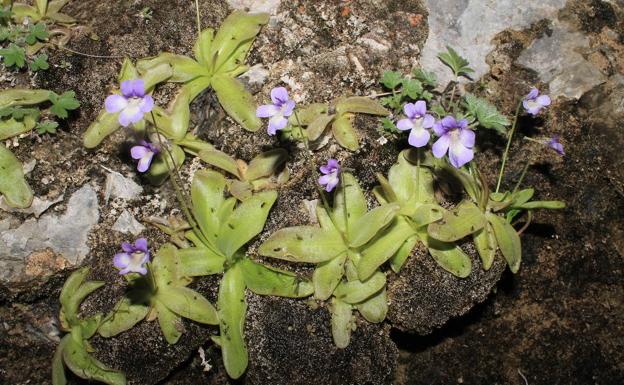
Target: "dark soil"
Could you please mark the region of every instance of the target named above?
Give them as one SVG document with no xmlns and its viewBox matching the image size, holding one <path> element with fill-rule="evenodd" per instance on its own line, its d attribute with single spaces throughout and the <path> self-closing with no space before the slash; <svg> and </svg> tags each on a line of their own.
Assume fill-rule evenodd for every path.
<svg viewBox="0 0 624 385">
<path fill-rule="evenodd" d="M 336 350 L 331 341 L 328 312 L 324 304 L 249 295 L 249 316 L 246 328 L 250 353 L 250 368 L 242 384 L 526 384 L 568 384 L 622 384 L 624 377 L 624 228 L 623 121 L 624 72 L 622 15 L 605 1 L 571 1 L 563 13 L 589 34 L 597 50 L 593 59 L 612 78 L 586 95 L 578 103 L 558 101 L 543 118 L 521 121 L 505 184 L 513 186 L 527 156 L 535 157 L 525 183 L 535 187 L 539 199 L 562 199 L 569 205 L 564 211 L 539 212 L 523 237 L 523 261 L 519 274 L 503 273 L 501 281 L 495 286 L 504 266 L 500 257 L 489 272 L 476 271 L 466 280 L 458 280 L 441 270 L 428 256 L 414 255 L 390 285 L 391 311 L 388 323 L 373 325 L 360 321 L 347 350 Z M 259 103 L 264 103 L 272 86 L 287 85 L 301 102 L 325 102 L 343 94 L 367 94 L 376 89 L 377 78 L 385 68 L 407 72 L 415 63 L 427 33 L 426 12 L 420 1 L 314 1 L 282 2 L 288 16 L 263 30 L 249 58 L 249 64 L 263 63 L 270 75 L 262 86 L 251 86 Z M 99 111 L 109 90 L 115 86 L 121 58 L 90 58 L 52 50 L 49 61 L 54 67 L 37 78 L 37 86 L 58 91 L 74 88 L 83 105 L 56 137 L 24 138 L 14 151 L 21 160 L 39 160 L 29 180 L 37 196 L 69 195 L 87 182 L 103 187 L 106 174 L 100 164 L 129 175 L 134 166 L 124 153 L 129 139 L 122 129 L 91 151 L 82 148 L 81 135 Z M 194 5 L 191 1 L 80 1 L 72 1 L 63 11 L 80 19 L 83 27 L 74 29 L 69 48 L 93 55 L 146 57 L 166 51 L 189 55 L 196 35 Z M 228 384 L 218 350 L 208 338 L 216 329 L 185 322 L 186 333 L 176 346 L 167 345 L 155 322 L 145 322 L 114 339 L 94 338 L 95 355 L 109 365 L 124 370 L 133 384 Z M 0 288 L 0 384 L 50 384 L 50 359 L 58 341 L 58 294 L 68 271 L 61 271 L 32 284 Z M 291 182 L 282 189 L 263 234 L 251 246 L 252 255 L 261 241 L 278 228 L 310 222 L 302 201 L 316 198 L 302 149 L 259 132 L 250 135 L 225 117 L 209 92 L 195 101 L 193 123 L 204 138 L 237 158 L 249 160 L 259 152 L 280 145 L 290 150 Z M 525 31 L 505 31 L 496 38 L 497 49 L 488 58 L 493 70 L 483 79 L 499 108 L 512 115 L 516 98 L 538 80 L 536 74 L 512 64 L 524 47 L 548 30 L 542 22 Z M 128 237 L 109 230 L 119 213 L 116 201 L 105 206 L 99 190 L 101 220 L 89 237 L 92 251 L 84 263 L 92 267 L 91 277 L 110 283 L 84 304 L 85 314 L 110 310 L 123 291 L 123 281 L 110 266 L 110 258 Z M 363 146 L 355 155 L 342 150 L 332 141 L 314 155 L 318 164 L 331 155 L 352 169 L 367 190 L 375 184 L 374 172 L 386 172 L 401 149 L 392 144 L 380 145 L 376 119 L 360 116 L 356 122 Z M 176 213 L 172 191 L 167 187 L 156 189 L 143 182 L 144 196 L 129 205 L 138 218 Z M 522 133 L 561 134 L 568 155 L 563 158 L 540 151 L 528 152 L 520 139 Z M 490 183 L 495 183 L 502 140 L 492 135 L 479 138 L 483 150 L 478 160 Z M 225 1 L 201 0 L 202 26 L 217 26 L 229 12 Z M 216 279 L 205 278 L 194 285 L 213 302 Z M 378 52 L 356 41 L 364 36 L 390 48 L 387 52 Z M 151 227 L 145 234 L 155 248 L 168 240 Z M 137 16 L 146 5 L 154 11 L 149 23 Z M 197 352 L 201 346 L 212 369 L 205 371 Z M 168 88 L 156 96 L 164 104 L 176 89 Z M 190 161 L 182 175 L 190 175 Z M 38 182 L 48 175 L 50 183 Z M 65 210 L 62 202 L 54 210 Z"/>
</svg>

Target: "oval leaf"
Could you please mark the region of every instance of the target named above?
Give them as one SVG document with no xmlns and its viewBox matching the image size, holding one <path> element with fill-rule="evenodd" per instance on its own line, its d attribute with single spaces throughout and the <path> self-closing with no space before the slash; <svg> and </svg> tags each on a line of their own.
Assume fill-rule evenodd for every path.
<svg viewBox="0 0 624 385">
<path fill-rule="evenodd" d="M 373 323 L 378 323 L 383 321 L 386 317 L 388 310 L 388 304 L 387 293 L 385 287 L 376 294 L 365 301 L 361 303 L 355 305 L 358 310 L 367 321 Z"/>
<path fill-rule="evenodd" d="M 378 271 L 368 279 L 364 281 L 357 280 L 348 282 L 343 282 L 339 284 L 334 293 L 334 296 L 344 302 L 354 304 L 362 302 L 369 298 L 386 286 L 386 275 L 380 271 Z"/>
<path fill-rule="evenodd" d="M 225 75 L 214 75 L 210 83 L 217 95 L 218 100 L 224 109 L 228 114 L 233 119 L 245 129 L 253 132 L 258 130 L 262 125 L 261 121 L 256 115 L 256 105 L 252 96 L 238 80 Z"/>
<path fill-rule="evenodd" d="M 413 235 L 408 238 L 392 257 L 391 256 L 390 263 L 391 269 L 396 273 L 398 273 L 405 262 L 418 242 L 419 240 L 418 235 Z"/>
<path fill-rule="evenodd" d="M 260 255 L 291 261 L 299 262 L 316 263 L 327 261 L 344 252 L 346 248 L 341 237 L 338 233 L 311 226 L 298 226 L 279 230 L 271 236 L 260 246 L 258 251 Z"/>
<path fill-rule="evenodd" d="M 278 168 L 287 161 L 288 155 L 286 150 L 279 148 L 264 152 L 257 156 L 250 162 L 248 167 L 244 174 L 244 180 L 251 181 L 261 178 L 270 176 L 277 172 Z"/>
<path fill-rule="evenodd" d="M 246 345 L 244 339 L 244 326 L 247 308 L 245 293 L 245 283 L 242 269 L 240 268 L 239 264 L 234 264 L 231 268 L 227 270 L 222 279 L 220 285 L 218 297 L 222 356 L 226 370 L 229 376 L 234 379 L 239 378 L 246 370 L 248 363 L 248 355 Z"/>
<path fill-rule="evenodd" d="M 179 275 L 188 277 L 203 276 L 221 273 L 224 269 L 225 257 L 219 255 L 207 248 L 197 247 L 193 248 L 186 248 L 175 251 L 180 262 L 179 261 L 178 271 Z"/>
<path fill-rule="evenodd" d="M 496 255 L 497 245 L 495 235 L 491 225 L 488 222 L 485 227 L 476 233 L 473 234 L 474 243 L 483 264 L 483 269 L 487 271 L 491 267 L 493 262 Z"/>
<path fill-rule="evenodd" d="M 246 285 L 253 292 L 260 295 L 270 295 L 294 298 L 299 298 L 308 296 L 313 293 L 313 285 L 307 280 L 299 278 L 297 275 L 283 270 L 273 268 L 254 262 L 249 259 L 244 259 L 240 262 L 242 268 Z"/>
<path fill-rule="evenodd" d="M 237 178 L 241 178 L 236 160 L 227 154 L 221 151 L 214 149 L 209 150 L 204 150 L 200 151 L 198 155 L 201 160 L 211 165 L 227 172 L 233 175 Z"/>
<path fill-rule="evenodd" d="M 359 184 L 353 175 L 346 172 L 342 174 L 341 180 L 335 192 L 333 208 L 330 214 L 334 223 L 343 233 L 347 233 L 347 227 L 345 224 L 346 217 L 349 227 L 353 226 L 357 220 L 365 214 L 368 210 L 367 202 L 363 192 Z"/>
<path fill-rule="evenodd" d="M 191 289 L 184 287 L 168 287 L 159 289 L 157 295 L 157 299 L 165 305 L 168 309 L 181 316 L 192 320 L 201 323 L 214 325 L 218 324 L 218 317 L 217 312 L 213 305 L 199 293 Z"/>
<path fill-rule="evenodd" d="M 158 322 L 167 342 L 172 345 L 177 343 L 181 336 L 184 329 L 181 317 L 170 310 L 161 302 L 157 300 L 154 300 L 154 306 L 157 312 Z"/>
<path fill-rule="evenodd" d="M 209 170 L 200 170 L 195 173 L 193 179 L 191 187 L 191 197 L 193 208 L 193 214 L 199 225 L 204 236 L 214 244 L 216 245 L 216 241 L 220 227 L 220 222 L 218 214 L 220 208 L 224 201 L 224 194 L 226 183 L 224 176 L 217 172 Z"/>
<path fill-rule="evenodd" d="M 375 208 L 362 216 L 349 227 L 349 236 L 348 234 L 349 244 L 352 247 L 360 247 L 372 239 L 376 234 L 390 223 L 394 218 L 400 207 L 398 204 L 387 204 Z"/>
<path fill-rule="evenodd" d="M 343 147 L 351 151 L 356 151 L 359 147 L 359 143 L 357 135 L 351 121 L 352 116 L 349 114 L 345 114 L 343 115 L 339 115 L 333 120 L 332 127 L 332 132 L 337 142 Z"/>
<path fill-rule="evenodd" d="M 386 109 L 377 101 L 368 97 L 355 96 L 342 99 L 336 105 L 336 110 L 340 113 L 359 113 L 376 115 L 383 116 L 388 116 L 390 112 Z"/>
<path fill-rule="evenodd" d="M 65 364 L 75 375 L 83 379 L 100 381 L 110 385 L 126 385 L 126 379 L 124 374 L 109 368 L 88 354 L 82 341 L 78 342 L 75 338 L 70 338 L 62 351 Z"/>
<path fill-rule="evenodd" d="M 131 299 L 127 297 L 123 297 L 117 304 L 111 314 L 106 317 L 99 327 L 98 331 L 101 336 L 108 338 L 116 335 L 128 330 L 145 318 L 149 311 L 150 307 L 145 304 L 137 303 L 132 303 Z"/>
<path fill-rule="evenodd" d="M 16 157 L 4 145 L 0 145 L 0 191 L 9 206 L 19 208 L 26 208 L 30 206 L 34 198 L 32 190 L 25 179 L 22 165 Z"/>
<path fill-rule="evenodd" d="M 333 293 L 335 289 L 342 279 L 344 272 L 344 265 L 348 254 L 344 253 L 328 261 L 319 264 L 314 271 L 313 275 L 314 293 L 315 298 L 321 300 L 327 300 Z"/>
<path fill-rule="evenodd" d="M 503 218 L 491 213 L 487 214 L 487 219 L 492 226 L 498 245 L 509 266 L 512 273 L 516 273 L 519 269 L 521 260 L 521 243 L 519 235 L 513 227 Z"/>
<path fill-rule="evenodd" d="M 446 242 L 454 242 L 480 230 L 485 226 L 486 220 L 482 211 L 473 203 L 469 201 L 463 201 L 453 209 L 445 212 L 441 220 L 437 222 L 428 225 L 428 232 L 431 237 Z"/>
<path fill-rule="evenodd" d="M 269 212 L 277 197 L 276 191 L 266 191 L 258 193 L 241 203 L 239 205 L 229 217 L 227 221 L 221 227 L 217 241 L 217 245 L 221 252 L 229 259 L 233 254 L 263 230 Z"/>
<path fill-rule="evenodd" d="M 470 275 L 472 267 L 471 259 L 461 250 L 461 248 L 451 243 L 447 243 L 428 237 L 426 243 L 432 256 L 441 267 L 452 274 L 460 278 L 464 278 Z"/>
<path fill-rule="evenodd" d="M 332 335 L 335 345 L 339 348 L 345 348 L 349 345 L 351 333 L 353 326 L 353 318 L 352 305 L 346 303 L 334 297 L 330 308 L 331 316 Z"/>
</svg>

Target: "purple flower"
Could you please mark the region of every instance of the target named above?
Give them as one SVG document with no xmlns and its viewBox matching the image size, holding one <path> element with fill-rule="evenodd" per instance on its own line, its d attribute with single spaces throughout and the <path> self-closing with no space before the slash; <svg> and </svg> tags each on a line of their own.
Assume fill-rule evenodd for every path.
<svg viewBox="0 0 624 385">
<path fill-rule="evenodd" d="M 121 91 L 122 95 L 114 94 L 107 97 L 105 101 L 105 107 L 107 112 L 112 113 L 119 113 L 118 121 L 120 125 L 126 127 L 131 124 L 135 124 L 143 119 L 144 114 L 149 112 L 153 109 L 154 103 L 153 98 L 149 95 L 145 94 L 143 79 L 136 79 L 134 80 L 126 80 L 121 83 Z"/>
<path fill-rule="evenodd" d="M 137 167 L 138 172 L 146 172 L 149 168 L 153 159 L 154 155 L 159 153 L 159 149 L 154 145 L 146 141 L 142 140 L 139 145 L 133 146 L 131 149 L 131 157 L 136 160 L 139 160 Z"/>
<path fill-rule="evenodd" d="M 145 266 L 149 261 L 150 254 L 148 248 L 148 244 L 146 238 L 138 238 L 133 245 L 124 241 L 121 245 L 123 252 L 115 255 L 113 262 L 116 268 L 120 269 L 119 275 L 120 274 L 124 275 L 133 272 L 138 273 L 143 275 L 147 274 L 147 267 Z"/>
<path fill-rule="evenodd" d="M 473 159 L 474 154 L 473 149 L 475 141 L 475 133 L 467 127 L 469 123 L 464 119 L 457 121 L 453 116 L 447 116 L 434 124 L 433 129 L 436 134 L 440 138 L 432 145 L 432 151 L 435 157 L 442 158 L 448 151 L 450 163 L 456 168 L 459 168 Z"/>
<path fill-rule="evenodd" d="M 338 185 L 339 181 L 339 177 L 341 170 L 340 166 L 337 160 L 333 159 L 329 159 L 326 165 L 320 167 L 320 170 L 323 175 L 319 179 L 319 184 L 325 187 L 326 192 L 330 192 Z"/>
<path fill-rule="evenodd" d="M 545 144 L 554 150 L 559 154 L 563 156 L 565 155 L 564 149 L 562 144 L 558 141 L 558 137 L 559 136 L 555 135 L 553 137 L 547 140 Z"/>
<path fill-rule="evenodd" d="M 404 106 L 404 112 L 407 117 L 408 118 L 399 120 L 396 127 L 402 131 L 411 130 L 408 140 L 409 144 L 414 147 L 422 147 L 428 144 L 431 135 L 427 129 L 432 128 L 435 122 L 433 116 L 426 114 L 426 101 L 420 100 L 415 103 L 416 104 L 408 103 Z"/>
<path fill-rule="evenodd" d="M 551 98 L 547 95 L 539 95 L 539 91 L 537 88 L 533 87 L 523 101 L 523 105 L 526 111 L 530 114 L 534 116 L 538 114 L 541 109 L 551 104 Z"/>
<path fill-rule="evenodd" d="M 295 106 L 295 102 L 289 99 L 288 92 L 285 87 L 276 87 L 271 92 L 271 97 L 273 104 L 259 106 L 256 112 L 256 116 L 262 118 L 269 118 L 268 133 L 270 135 L 275 135 L 277 130 L 282 130 L 287 126 L 288 122 L 287 118 L 292 114 Z"/>
</svg>

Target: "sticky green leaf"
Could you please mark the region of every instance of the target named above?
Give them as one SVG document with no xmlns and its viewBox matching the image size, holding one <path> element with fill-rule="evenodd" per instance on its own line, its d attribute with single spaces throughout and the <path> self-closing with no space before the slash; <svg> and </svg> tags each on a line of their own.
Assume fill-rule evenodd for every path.
<svg viewBox="0 0 624 385">
<path fill-rule="evenodd" d="M 187 248 L 177 250 L 176 254 L 180 261 L 178 268 L 178 275 L 188 277 L 203 276 L 221 273 L 224 269 L 225 257 L 215 253 L 215 252 L 207 248 L 199 247 Z"/>
<path fill-rule="evenodd" d="M 387 293 L 385 287 L 374 295 L 363 302 L 359 303 L 355 305 L 358 310 L 367 321 L 373 323 L 378 323 L 383 321 L 386 317 L 388 309 L 388 304 Z"/>
<path fill-rule="evenodd" d="M 211 28 L 208 28 L 201 31 L 200 35 L 196 41 L 193 49 L 194 55 L 198 62 L 204 67 L 208 67 L 211 61 L 210 54 L 211 49 L 215 31 Z"/>
<path fill-rule="evenodd" d="M 332 132 L 335 138 L 340 145 L 345 148 L 351 151 L 356 151 L 359 147 L 359 142 L 354 128 L 351 122 L 352 114 L 345 114 L 341 115 L 337 115 L 332 123 Z"/>
<path fill-rule="evenodd" d="M 532 201 L 528 202 L 518 205 L 513 205 L 514 208 L 519 209 L 531 210 L 532 209 L 562 209 L 566 207 L 566 203 L 562 201 Z"/>
<path fill-rule="evenodd" d="M 208 170 L 200 170 L 195 173 L 191 187 L 191 196 L 193 207 L 193 212 L 205 237 L 216 245 L 216 240 L 219 232 L 220 226 L 219 216 L 217 214 L 224 201 L 224 192 L 226 184 L 225 178 L 220 173 Z"/>
<path fill-rule="evenodd" d="M 485 214 L 489 222 L 492 226 L 498 245 L 509 266 L 512 273 L 517 273 L 519 269 L 521 260 L 521 243 L 519 235 L 516 231 L 504 218 L 492 213 Z"/>
<path fill-rule="evenodd" d="M 67 366 L 74 374 L 83 379 L 100 381 L 110 385 L 126 385 L 126 379 L 124 374 L 109 368 L 88 354 L 80 336 L 80 342 L 76 341 L 72 330 L 72 338 L 68 339 L 67 343 L 63 349 L 63 355 L 64 361 Z"/>
<path fill-rule="evenodd" d="M 158 300 L 164 304 L 168 309 L 181 316 L 200 323 L 215 325 L 218 323 L 218 318 L 217 311 L 211 303 L 199 293 L 191 289 L 184 287 L 167 287 L 160 288 L 156 295 Z"/>
<path fill-rule="evenodd" d="M 67 385 L 67 380 L 65 374 L 64 366 L 63 361 L 63 350 L 68 341 L 71 337 L 71 335 L 65 335 L 61 340 L 55 351 L 53 358 L 52 367 L 52 385 Z"/>
<path fill-rule="evenodd" d="M 231 13 L 223 22 L 217 32 L 212 42 L 210 49 L 209 62 L 214 64 L 213 71 L 218 71 L 222 66 L 231 68 L 231 64 L 239 64 L 230 62 L 231 60 L 235 61 L 241 57 L 246 55 L 246 51 L 242 52 L 236 52 L 241 45 L 249 46 L 250 40 L 253 40 L 260 30 L 269 20 L 269 15 L 265 13 L 251 14 L 238 10 Z"/>
<path fill-rule="evenodd" d="M 24 176 L 22 165 L 16 157 L 4 145 L 0 145 L 0 192 L 4 197 L 9 206 L 19 208 L 26 208 L 31 205 L 33 198 L 33 193 L 30 187 L 27 183 Z"/>
<path fill-rule="evenodd" d="M 158 55 L 158 56 L 137 61 L 136 69 L 142 78 L 154 76 L 149 74 L 164 72 L 166 67 L 170 68 L 168 76 L 160 81 L 168 80 L 172 82 L 188 82 L 196 78 L 203 76 L 210 76 L 209 71 L 194 60 L 186 56 L 169 53 L 165 52 Z"/>
<path fill-rule="evenodd" d="M 336 232 L 330 231 L 316 227 L 310 226 L 298 226 L 279 230 L 273 234 L 260 246 L 258 251 L 260 255 L 291 261 L 299 262 L 316 263 L 327 261 L 344 252 L 346 248 L 340 235 Z"/>
<path fill-rule="evenodd" d="M 368 97 L 355 96 L 344 98 L 338 101 L 336 105 L 336 110 L 338 114 L 349 113 L 359 113 L 383 116 L 389 115 L 389 111 L 379 104 L 379 102 Z"/>
<path fill-rule="evenodd" d="M 6 107 L 24 105 L 34 105 L 42 103 L 48 100 L 50 91 L 39 89 L 31 90 L 33 89 L 24 89 L 14 88 L 16 89 L 11 89 L 0 91 L 0 107 Z"/>
<path fill-rule="evenodd" d="M 260 295 L 269 295 L 293 298 L 299 298 L 308 296 L 312 294 L 314 290 L 312 283 L 290 272 L 283 270 L 270 267 L 253 261 L 247 258 L 240 262 L 246 285 L 253 292 Z"/>
<path fill-rule="evenodd" d="M 221 151 L 214 149 L 206 150 L 200 151 L 198 155 L 201 160 L 211 165 L 220 169 L 228 172 L 237 178 L 241 178 L 239 171 L 238 165 L 235 159 L 227 154 Z"/>
<path fill-rule="evenodd" d="M 387 230 L 385 230 L 376 236 L 370 243 L 366 244 L 361 252 L 362 257 L 357 266 L 357 272 L 360 280 L 365 280 L 375 273 L 380 266 L 393 256 L 408 238 L 414 234 L 414 231 L 404 219 L 398 217 Z"/>
<path fill-rule="evenodd" d="M 475 246 L 480 256 L 483 265 L 483 269 L 487 271 L 491 267 L 493 262 L 496 255 L 497 245 L 495 235 L 491 225 L 488 222 L 485 227 L 477 232 L 473 234 L 473 238 Z"/>
<path fill-rule="evenodd" d="M 484 214 L 475 204 L 470 201 L 464 200 L 453 209 L 445 212 L 441 220 L 428 225 L 428 232 L 431 237 L 446 242 L 453 242 L 482 229 L 485 225 L 486 221 Z"/>
<path fill-rule="evenodd" d="M 221 281 L 219 290 L 218 299 L 222 354 L 224 365 L 229 376 L 234 379 L 239 378 L 246 370 L 248 363 L 248 355 L 246 345 L 244 339 L 244 326 L 247 308 L 245 296 L 245 282 L 242 268 L 237 263 L 227 270 Z"/>
<path fill-rule="evenodd" d="M 99 334 L 106 338 L 114 336 L 128 330 L 145 318 L 149 311 L 150 307 L 142 303 L 135 303 L 128 297 L 123 297 L 115 306 L 112 312 L 104 320 L 98 330 Z"/>
<path fill-rule="evenodd" d="M 289 118 L 289 121 L 291 125 L 309 126 L 311 123 L 322 115 L 327 115 L 329 109 L 327 104 L 323 103 L 313 103 L 299 108 L 299 110 L 296 115 L 292 114 Z"/>
<path fill-rule="evenodd" d="M 344 274 L 344 267 L 347 256 L 346 251 L 338 256 L 322 263 L 318 264 L 313 274 L 314 294 L 315 298 L 321 300 L 327 300 L 333 293 L 335 289 L 340 282 Z"/>
<path fill-rule="evenodd" d="M 349 227 L 353 226 L 358 219 L 368 211 L 367 202 L 363 192 L 358 182 L 352 174 L 344 172 L 341 179 L 340 183 L 335 191 L 333 208 L 330 214 L 333 221 L 341 232 L 345 233 L 347 229 L 345 222 L 346 217 Z"/>
<path fill-rule="evenodd" d="M 398 204 L 388 204 L 377 207 L 368 212 L 355 221 L 353 225 L 349 227 L 349 235 L 348 233 L 349 245 L 352 247 L 360 247 L 372 239 L 376 234 L 390 223 L 394 218 L 400 207 Z"/>
<path fill-rule="evenodd" d="M 240 201 L 244 201 L 250 198 L 253 194 L 254 186 L 249 182 L 236 180 L 232 180 L 229 184 L 228 188 L 231 194 Z"/>
<path fill-rule="evenodd" d="M 470 275 L 472 267 L 471 259 L 463 252 L 460 247 L 452 243 L 448 243 L 440 241 L 423 234 L 421 239 L 428 239 L 425 243 L 428 247 L 431 255 L 434 259 L 443 269 L 460 278 L 464 278 Z"/>
<path fill-rule="evenodd" d="M 331 315 L 332 334 L 335 345 L 339 348 L 345 348 L 349 345 L 351 333 L 353 326 L 353 322 L 352 305 L 344 302 L 334 297 L 332 301 L 330 309 Z"/>
<path fill-rule="evenodd" d="M 166 288 L 170 286 L 175 286 L 178 282 L 178 272 L 179 260 L 176 255 L 177 249 L 171 244 L 165 244 L 156 252 L 156 256 L 152 262 L 152 269 L 153 275 L 157 288 L 160 289 Z"/>
<path fill-rule="evenodd" d="M 167 342 L 172 345 L 177 343 L 182 335 L 184 329 L 181 317 L 170 310 L 161 302 L 156 299 L 153 302 L 157 312 L 158 322 Z"/>
<path fill-rule="evenodd" d="M 217 246 L 224 254 L 228 258 L 232 257 L 241 247 L 262 231 L 270 210 L 277 197 L 276 191 L 265 191 L 256 194 L 250 198 L 241 203 L 228 218 L 227 222 L 222 225 L 217 238 Z"/>
<path fill-rule="evenodd" d="M 285 163 L 288 157 L 288 152 L 280 148 L 275 149 L 264 152 L 255 157 L 250 163 L 244 175 L 245 180 L 252 181 L 261 178 L 270 176 L 276 173 L 279 167 L 284 163 Z"/>
<path fill-rule="evenodd" d="M 442 207 L 436 204 L 424 204 L 418 205 L 410 216 L 415 226 L 419 227 L 427 225 L 442 219 L 446 210 Z"/>
<path fill-rule="evenodd" d="M 346 303 L 354 304 L 362 302 L 371 297 L 385 286 L 386 282 L 386 275 L 380 271 L 376 271 L 372 276 L 364 281 L 357 280 L 353 281 L 340 283 L 334 292 L 334 296 Z"/>
<path fill-rule="evenodd" d="M 104 110 L 102 110 L 96 119 L 87 129 L 83 138 L 83 145 L 87 148 L 94 148 L 101 143 L 103 139 L 110 135 L 120 128 L 120 125 L 118 121 L 118 113 L 109 113 Z"/>
<path fill-rule="evenodd" d="M 256 104 L 252 96 L 238 80 L 225 75 L 217 75 L 212 76 L 211 84 L 219 101 L 224 109 L 228 114 L 233 119 L 245 129 L 249 131 L 255 132 L 262 126 L 262 122 L 256 115 Z"/>
<path fill-rule="evenodd" d="M 392 257 L 389 261 L 392 269 L 395 273 L 398 273 L 405 262 L 420 239 L 417 235 L 413 235 L 408 238 L 405 241 Z"/>
</svg>

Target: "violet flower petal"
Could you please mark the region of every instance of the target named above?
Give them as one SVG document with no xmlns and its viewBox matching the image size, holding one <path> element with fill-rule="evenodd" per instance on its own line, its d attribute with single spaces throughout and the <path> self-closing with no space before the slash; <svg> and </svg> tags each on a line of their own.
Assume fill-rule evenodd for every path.
<svg viewBox="0 0 624 385">
<path fill-rule="evenodd" d="M 145 95 L 144 80 L 140 79 L 135 79 L 132 83 L 132 88 L 133 96 L 138 97 L 144 97 Z"/>
<path fill-rule="evenodd" d="M 465 147 L 470 148 L 474 147 L 475 141 L 475 132 L 469 129 L 462 129 L 459 134 L 459 142 Z"/>
<path fill-rule="evenodd" d="M 274 105 L 262 105 L 257 108 L 256 112 L 256 116 L 262 118 L 269 118 L 273 116 L 278 113 L 279 109 L 279 108 Z"/>
<path fill-rule="evenodd" d="M 404 105 L 403 110 L 405 115 L 410 119 L 415 119 L 417 116 L 418 115 L 416 106 L 412 103 L 408 103 Z"/>
<path fill-rule="evenodd" d="M 281 130 L 287 126 L 288 122 L 288 120 L 282 116 L 278 115 L 277 115 L 269 119 L 268 131 L 269 135 L 275 135 L 277 130 Z"/>
<path fill-rule="evenodd" d="M 450 146 L 449 154 L 449 158 L 450 162 L 455 168 L 459 168 L 473 159 L 474 155 L 474 151 L 465 147 L 460 143 L 456 142 Z"/>
<path fill-rule="evenodd" d="M 423 120 L 422 127 L 426 129 L 430 129 L 430 128 L 434 127 L 435 121 L 434 117 L 432 115 L 426 114 L 425 113 Z"/>
<path fill-rule="evenodd" d="M 105 108 L 108 113 L 116 113 L 125 109 L 128 105 L 127 99 L 122 96 L 117 94 L 113 94 L 108 96 L 105 100 Z"/>
<path fill-rule="evenodd" d="M 397 122 L 397 128 L 402 131 L 410 130 L 414 128 L 414 124 L 412 120 L 408 118 L 404 119 L 402 119 Z"/>
<path fill-rule="evenodd" d="M 134 244 L 135 249 L 142 251 L 146 253 L 148 252 L 148 242 L 146 238 L 137 238 Z"/>
<path fill-rule="evenodd" d="M 149 152 L 151 152 L 146 146 L 138 145 L 137 146 L 133 146 L 130 151 L 131 155 L 132 158 L 136 160 L 143 158 Z"/>
<path fill-rule="evenodd" d="M 422 100 L 419 100 L 414 104 L 415 108 L 416 116 L 419 117 L 423 117 L 426 113 L 427 109 L 426 104 L 426 102 Z"/>
<path fill-rule="evenodd" d="M 549 96 L 547 95 L 542 95 L 538 97 L 537 96 L 536 102 L 540 105 L 546 107 L 544 106 L 548 106 L 551 104 L 551 100 Z"/>
<path fill-rule="evenodd" d="M 132 80 L 126 80 L 121 82 L 121 84 L 120 89 L 123 96 L 127 98 L 130 98 L 134 96 L 134 81 Z"/>
<path fill-rule="evenodd" d="M 441 121 L 439 121 L 434 123 L 433 127 L 432 127 L 434 132 L 437 136 L 441 137 L 447 133 L 448 131 L 448 129 L 444 126 L 443 125 Z"/>
<path fill-rule="evenodd" d="M 129 254 L 127 253 L 116 253 L 113 259 L 113 263 L 115 267 L 119 269 L 123 269 L 127 267 L 129 265 L 131 258 Z"/>
<path fill-rule="evenodd" d="M 441 158 L 445 155 L 449 148 L 450 144 L 450 135 L 446 134 L 442 136 L 432 145 L 432 151 L 433 155 L 437 158 Z"/>
<path fill-rule="evenodd" d="M 539 94 L 539 90 L 537 88 L 533 87 L 532 87 L 529 93 L 529 94 L 526 95 L 525 99 L 533 99 L 537 98 Z"/>
<path fill-rule="evenodd" d="M 130 243 L 126 242 L 122 242 L 121 247 L 123 251 L 127 253 L 130 253 L 135 250 L 134 249 L 132 245 Z"/>
<path fill-rule="evenodd" d="M 430 137 L 430 133 L 426 130 L 422 128 L 418 128 L 412 130 L 409 136 L 408 141 L 409 144 L 414 147 L 422 147 L 428 144 Z"/>
<path fill-rule="evenodd" d="M 143 114 L 151 112 L 154 106 L 154 101 L 151 95 L 145 95 L 139 104 L 139 109 Z"/>
<path fill-rule="evenodd" d="M 271 90 L 271 98 L 274 105 L 279 106 L 283 105 L 285 103 L 289 100 L 288 91 L 283 87 L 277 87 Z"/>
<path fill-rule="evenodd" d="M 287 117 L 291 115 L 292 114 L 295 107 L 295 102 L 292 100 L 288 100 L 284 105 L 282 108 L 283 108 L 283 115 Z"/>
<path fill-rule="evenodd" d="M 147 171 L 149 168 L 151 164 L 154 154 L 153 152 L 149 151 L 140 159 L 137 165 L 137 170 L 142 173 Z"/>
</svg>

